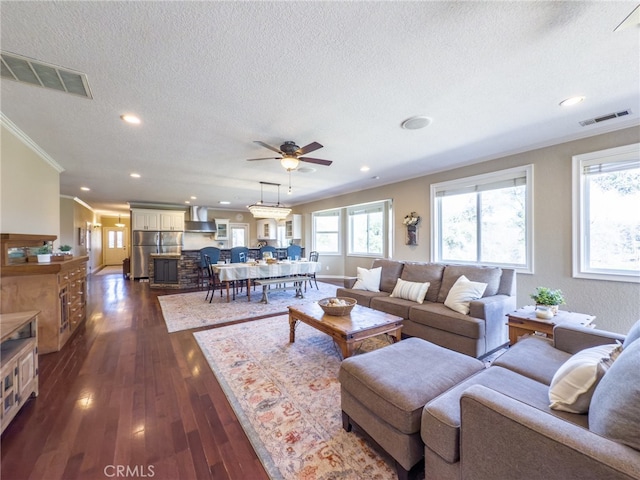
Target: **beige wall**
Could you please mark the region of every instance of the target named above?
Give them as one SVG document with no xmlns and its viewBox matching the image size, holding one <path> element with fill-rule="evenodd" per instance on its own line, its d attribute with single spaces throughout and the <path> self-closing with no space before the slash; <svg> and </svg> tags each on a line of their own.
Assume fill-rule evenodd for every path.
<svg viewBox="0 0 640 480">
<path fill-rule="evenodd" d="M 541 285 L 562 289 L 567 300 L 563 309 L 596 315 L 597 327 L 624 333 L 640 316 L 640 284 L 572 278 L 572 217 L 571 166 L 574 155 L 640 142 L 640 134 L 638 128 L 632 128 L 531 151 L 385 186 L 326 199 L 295 207 L 296 213 L 305 213 L 305 245 L 309 251 L 311 247 L 311 231 L 310 212 L 391 198 L 394 211 L 393 258 L 417 261 L 430 261 L 430 206 L 429 192 L 431 184 L 529 164 L 534 164 L 534 273 L 518 275 L 518 306 L 530 304 L 529 294 Z M 357 266 L 370 267 L 372 258 L 321 256 L 324 276 L 355 276 Z M 405 246 L 405 228 L 402 224 L 403 216 L 414 210 L 422 217 L 418 246 Z"/>
<path fill-rule="evenodd" d="M 42 234 L 59 236 L 60 222 L 59 197 L 60 193 L 59 180 L 59 172 L 32 149 L 17 137 L 15 133 L 2 124 L 0 132 L 0 232 L 5 233 Z"/>
</svg>

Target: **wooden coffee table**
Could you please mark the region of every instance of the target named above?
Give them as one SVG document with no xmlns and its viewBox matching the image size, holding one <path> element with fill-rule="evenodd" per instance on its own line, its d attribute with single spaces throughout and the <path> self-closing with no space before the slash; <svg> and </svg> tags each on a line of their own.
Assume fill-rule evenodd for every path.
<svg viewBox="0 0 640 480">
<path fill-rule="evenodd" d="M 289 306 L 290 342 L 295 342 L 295 330 L 299 321 L 311 326 L 316 329 L 331 336 L 340 347 L 344 358 L 351 356 L 362 341 L 368 338 L 385 333 L 390 335 L 394 342 L 401 340 L 402 317 L 389 314 L 356 304 L 349 315 L 341 316 L 326 315 L 318 304 L 314 302 L 305 305 Z"/>
</svg>

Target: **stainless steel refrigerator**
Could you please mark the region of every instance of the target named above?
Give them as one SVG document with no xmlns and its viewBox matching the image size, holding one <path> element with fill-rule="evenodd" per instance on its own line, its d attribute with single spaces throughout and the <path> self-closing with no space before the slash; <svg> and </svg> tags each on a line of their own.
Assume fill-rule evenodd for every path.
<svg viewBox="0 0 640 480">
<path fill-rule="evenodd" d="M 133 231 L 132 246 L 132 257 L 131 266 L 133 278 L 148 278 L 150 254 L 161 253 L 169 253 L 180 254 L 182 246 L 183 232 L 142 231 Z"/>
</svg>

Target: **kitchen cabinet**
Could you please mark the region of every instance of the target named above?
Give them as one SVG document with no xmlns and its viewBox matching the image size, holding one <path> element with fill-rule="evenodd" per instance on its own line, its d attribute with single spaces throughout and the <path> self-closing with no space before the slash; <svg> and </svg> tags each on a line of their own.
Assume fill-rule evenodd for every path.
<svg viewBox="0 0 640 480">
<path fill-rule="evenodd" d="M 159 213 L 160 223 L 160 230 L 167 231 L 184 231 L 184 212 L 179 212 L 168 211 Z"/>
<path fill-rule="evenodd" d="M 152 210 L 140 210 L 136 209 L 131 211 L 131 221 L 133 230 L 160 230 L 160 212 Z"/>
<path fill-rule="evenodd" d="M 38 321 L 38 311 L 26 311 L 16 313 L 0 314 L 0 323 L 1 339 L 0 348 L 1 352 L 0 373 L 0 401 L 2 405 L 0 416 L 1 434 L 30 396 L 38 396 L 38 348 L 37 343 Z"/>
<path fill-rule="evenodd" d="M 257 238 L 260 240 L 269 240 L 276 239 L 277 231 L 277 222 L 273 219 L 261 219 L 256 222 L 257 224 Z"/>
<path fill-rule="evenodd" d="M 215 219 L 216 225 L 216 240 L 228 240 L 229 236 L 229 219 Z"/>
<path fill-rule="evenodd" d="M 291 215 L 289 220 L 286 220 L 285 225 L 285 237 L 292 239 L 302 239 L 302 215 L 298 214 Z"/>
</svg>

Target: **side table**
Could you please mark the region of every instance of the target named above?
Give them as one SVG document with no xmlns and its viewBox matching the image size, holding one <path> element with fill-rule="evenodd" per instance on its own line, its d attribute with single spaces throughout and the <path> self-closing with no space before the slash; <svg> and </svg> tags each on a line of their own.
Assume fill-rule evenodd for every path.
<svg viewBox="0 0 640 480">
<path fill-rule="evenodd" d="M 553 338 L 553 329 L 555 325 L 563 323 L 569 323 L 592 327 L 596 327 L 593 323 L 595 316 L 579 313 L 564 311 L 560 310 L 557 315 L 551 319 L 547 320 L 537 318 L 535 312 L 535 306 L 526 306 L 506 315 L 508 316 L 509 337 L 510 345 L 515 344 L 519 338 L 525 335 L 533 334 L 549 338 Z"/>
</svg>

